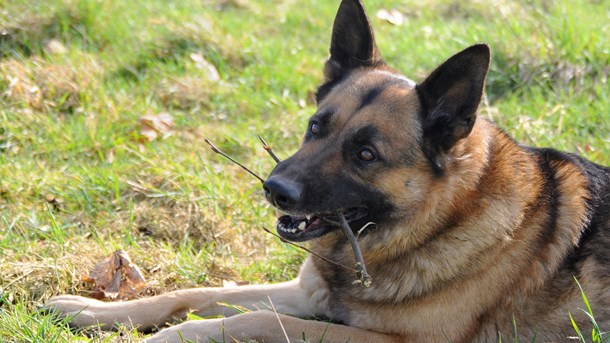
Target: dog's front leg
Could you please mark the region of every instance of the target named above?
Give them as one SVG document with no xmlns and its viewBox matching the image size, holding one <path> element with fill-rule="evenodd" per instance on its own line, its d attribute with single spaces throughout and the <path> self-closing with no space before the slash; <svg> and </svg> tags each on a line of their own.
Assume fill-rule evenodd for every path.
<svg viewBox="0 0 610 343">
<path fill-rule="evenodd" d="M 145 331 L 156 326 L 162 326 L 176 318 L 183 318 L 189 311 L 201 316 L 214 316 L 219 315 L 230 316 L 238 313 L 231 308 L 221 304 L 223 303 L 240 306 L 251 310 L 266 309 L 270 306 L 269 299 L 279 312 L 298 316 L 309 316 L 324 313 L 327 291 L 326 286 L 317 273 L 311 262 L 307 260 L 301 271 L 301 276 L 289 282 L 269 285 L 254 285 L 229 288 L 203 288 L 179 290 L 153 297 L 130 301 L 109 303 L 78 296 L 65 295 L 51 298 L 44 308 L 72 318 L 71 324 L 78 327 L 97 325 L 109 330 L 119 324 Z"/>
<path fill-rule="evenodd" d="M 352 327 L 319 321 L 307 320 L 275 313 L 271 311 L 264 310 L 242 314 L 228 318 L 189 321 L 161 331 L 157 334 L 146 340 L 146 343 L 175 343 L 188 341 L 197 342 L 229 342 L 254 340 L 260 342 L 332 342 L 343 343 L 347 342 L 356 343 L 391 343 L 404 342 L 400 337 L 384 334 Z"/>
<path fill-rule="evenodd" d="M 191 311 L 200 316 L 212 316 L 219 315 L 230 316 L 238 313 L 231 308 L 221 304 L 225 303 L 242 307 L 252 310 L 265 309 L 269 307 L 269 298 L 276 308 L 283 313 L 305 316 L 316 312 L 312 306 L 311 299 L 303 292 L 298 279 L 289 282 L 270 285 L 256 285 L 231 288 L 203 288 L 180 290 L 153 297 L 130 301 L 109 303 L 78 296 L 65 295 L 52 298 L 45 306 L 46 309 L 57 312 L 65 316 L 73 317 L 71 324 L 78 327 L 98 325 L 105 329 L 110 329 L 118 324 L 145 330 L 165 324 L 173 319 L 183 317 Z"/>
</svg>

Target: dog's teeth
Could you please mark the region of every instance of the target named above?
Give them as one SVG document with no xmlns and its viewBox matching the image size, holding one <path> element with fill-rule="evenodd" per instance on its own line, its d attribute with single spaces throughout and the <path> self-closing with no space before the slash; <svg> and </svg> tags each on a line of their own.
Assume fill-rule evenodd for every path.
<svg viewBox="0 0 610 343">
<path fill-rule="evenodd" d="M 298 226 L 299 231 L 300 230 L 304 230 L 306 226 L 306 223 L 305 222 L 301 222 Z"/>
</svg>

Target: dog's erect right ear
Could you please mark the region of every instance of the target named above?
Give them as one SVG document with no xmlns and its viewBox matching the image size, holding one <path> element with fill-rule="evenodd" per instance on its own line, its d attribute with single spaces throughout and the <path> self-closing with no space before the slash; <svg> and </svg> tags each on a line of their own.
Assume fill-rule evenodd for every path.
<svg viewBox="0 0 610 343">
<path fill-rule="evenodd" d="M 456 142 L 468 136 L 472 129 L 476 118 L 476 114 L 482 95 L 490 61 L 490 51 L 488 46 L 484 44 L 477 44 L 466 49 L 450 58 L 430 74 L 425 81 L 415 87 L 422 103 L 423 145 L 424 151 L 433 164 L 434 169 L 438 172 L 442 171 L 444 154 L 452 148 Z"/>
<path fill-rule="evenodd" d="M 373 32 L 364 8 L 360 0 L 342 0 L 334 22 L 330 50 L 330 57 L 325 66 L 325 75 L 328 81 L 336 81 L 343 77 L 353 69 L 365 66 L 372 66 L 380 62 L 379 54 L 375 44 Z"/>
</svg>

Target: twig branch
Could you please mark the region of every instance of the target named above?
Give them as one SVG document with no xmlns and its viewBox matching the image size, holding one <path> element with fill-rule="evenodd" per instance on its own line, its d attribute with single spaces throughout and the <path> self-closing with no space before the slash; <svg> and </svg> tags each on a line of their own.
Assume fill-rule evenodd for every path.
<svg viewBox="0 0 610 343">
<path fill-rule="evenodd" d="M 284 239 L 280 236 L 274 233 L 268 229 L 264 227 L 263 226 L 263 230 L 278 238 L 283 242 L 288 244 L 305 251 L 325 261 L 353 272 L 358 270 L 351 268 L 339 263 L 331 260 L 314 252 L 307 248 Z"/>
<path fill-rule="evenodd" d="M 357 231 L 356 236 L 356 241 L 359 238 L 361 233 L 370 226 L 377 227 L 377 224 L 373 222 L 368 222 L 361 228 Z"/>
<path fill-rule="evenodd" d="M 215 153 L 219 154 L 228 159 L 239 166 L 258 179 L 261 183 L 265 183 L 265 180 L 246 167 L 229 156 L 220 150 L 213 144 L 207 139 L 205 139 L 205 141 L 211 148 Z"/>
<path fill-rule="evenodd" d="M 341 223 L 341 227 L 344 233 L 348 239 L 351 245 L 356 261 L 355 265 L 358 277 L 361 284 L 365 287 L 369 288 L 372 282 L 372 277 L 368 273 L 366 269 L 365 263 L 358 243 L 341 210 L 337 210 L 336 214 L 339 219 Z"/>
<path fill-rule="evenodd" d="M 260 134 L 258 137 L 262 143 L 263 145 L 263 147 L 275 161 L 277 163 L 281 162 L 280 161 L 279 159 L 274 153 L 271 146 L 267 144 L 267 143 Z"/>
<path fill-rule="evenodd" d="M 272 301 L 270 296 L 267 296 L 271 307 L 273 311 L 274 315 L 275 314 L 279 324 L 282 330 L 287 343 L 291 343 L 283 324 L 275 307 Z"/>
</svg>

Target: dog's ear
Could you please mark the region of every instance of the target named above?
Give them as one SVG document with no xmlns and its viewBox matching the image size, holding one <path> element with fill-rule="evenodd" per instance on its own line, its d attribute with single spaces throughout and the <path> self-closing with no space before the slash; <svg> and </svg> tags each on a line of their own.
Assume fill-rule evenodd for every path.
<svg viewBox="0 0 610 343">
<path fill-rule="evenodd" d="M 476 119 L 476 112 L 482 96 L 490 59 L 490 50 L 486 44 L 479 44 L 470 47 L 453 56 L 435 70 L 420 84 L 416 87 L 422 106 L 423 139 L 424 151 L 438 172 L 442 171 L 443 166 L 442 159 L 446 152 L 453 147 L 456 142 L 470 134 Z"/>
<path fill-rule="evenodd" d="M 360 0 L 342 0 L 334 22 L 330 50 L 330 57 L 325 66 L 325 75 L 328 81 L 336 81 L 343 77 L 353 69 L 365 66 L 372 66 L 380 62 L 379 54 L 375 44 L 373 32 L 364 8 Z"/>
</svg>

